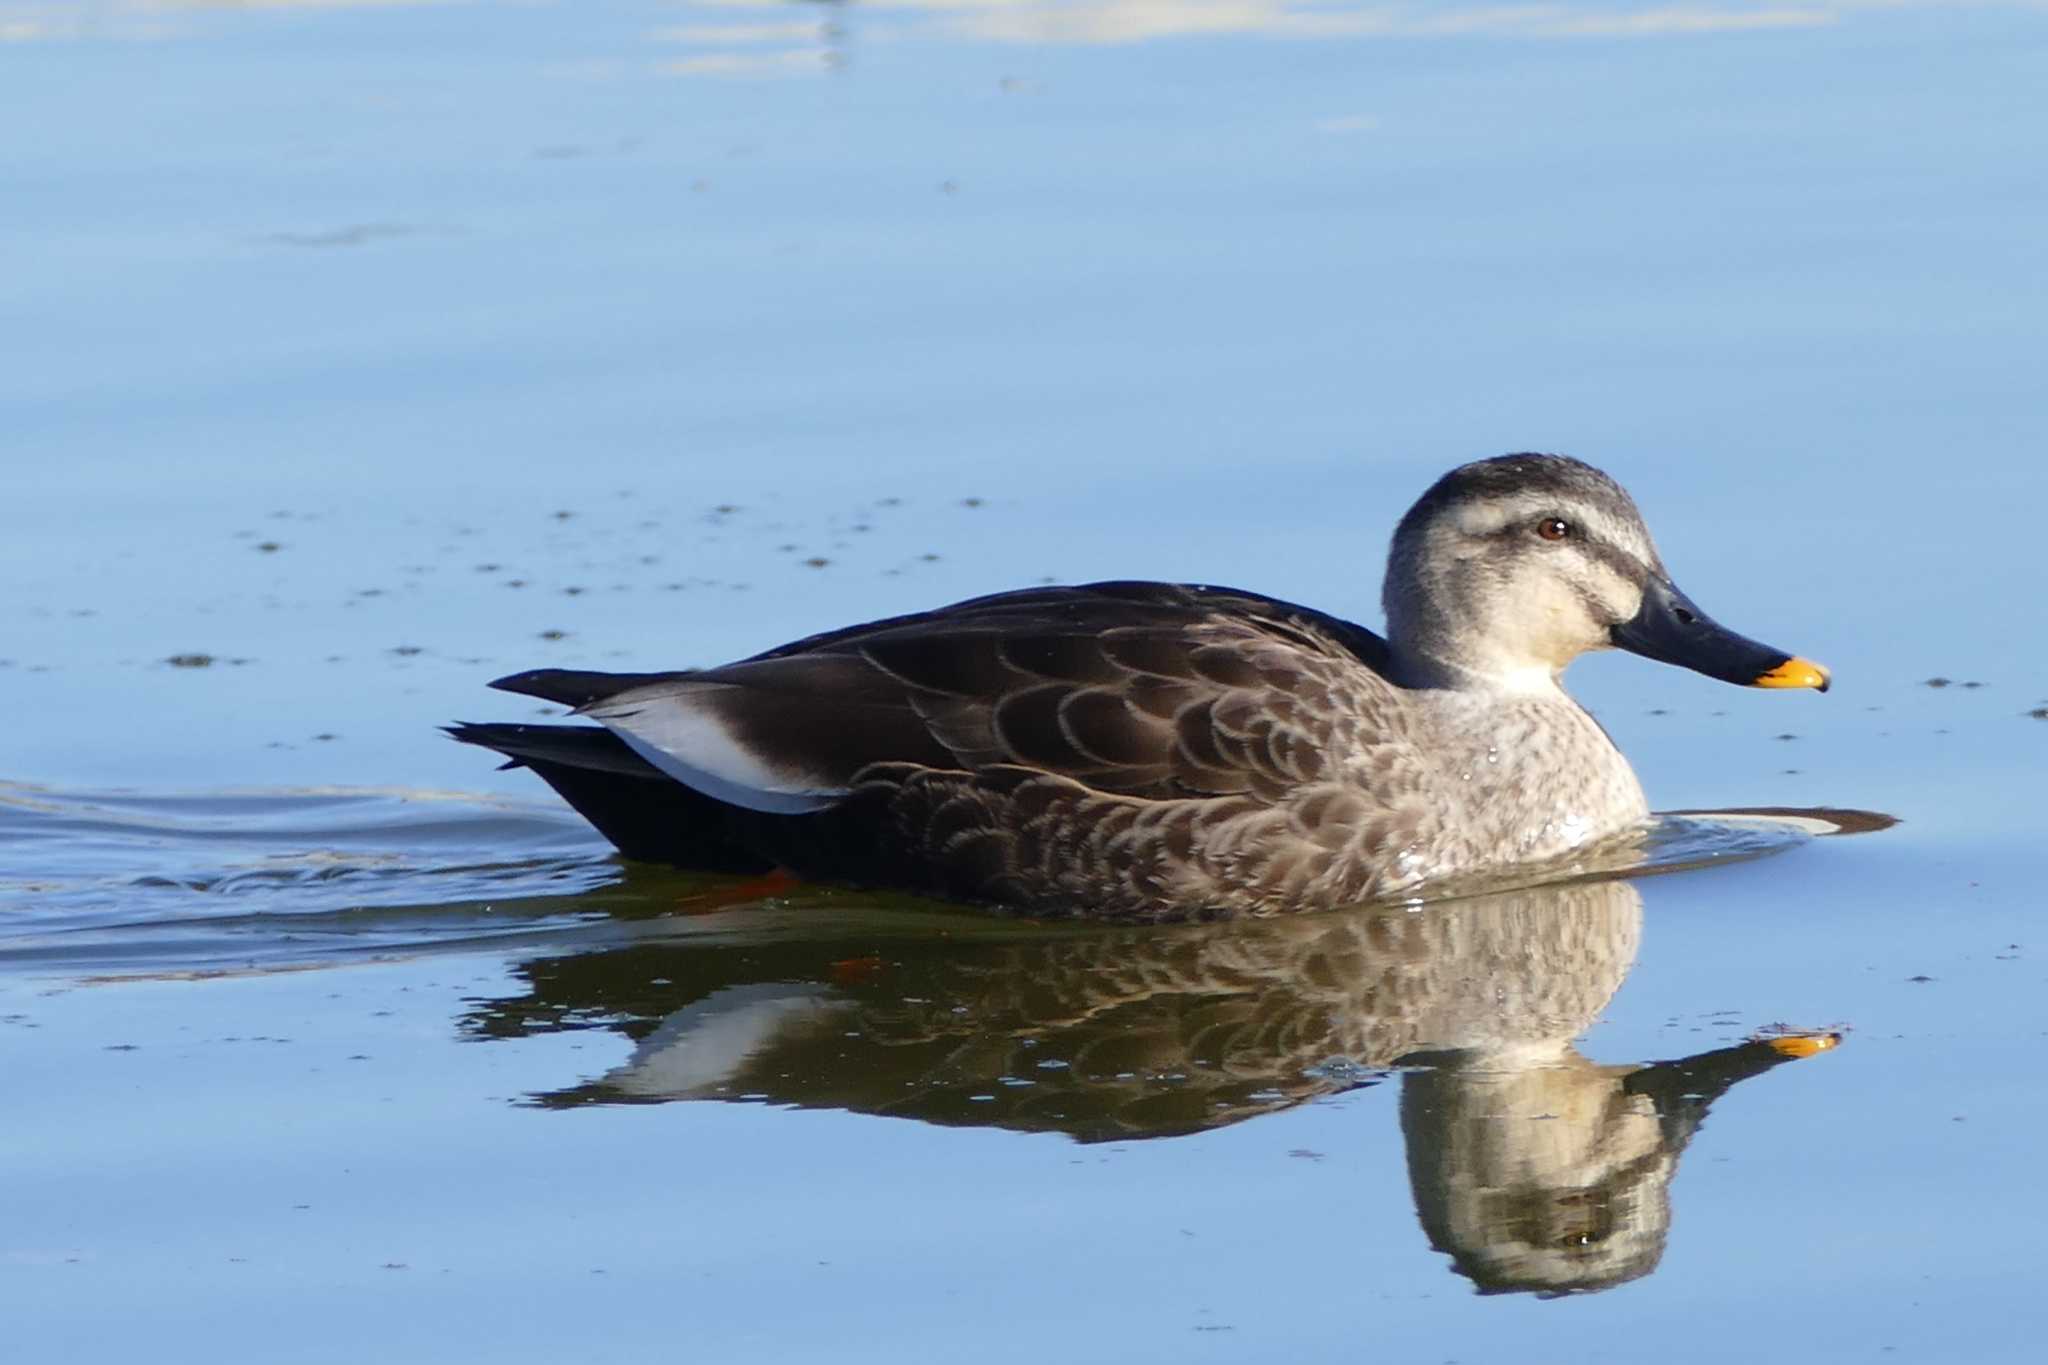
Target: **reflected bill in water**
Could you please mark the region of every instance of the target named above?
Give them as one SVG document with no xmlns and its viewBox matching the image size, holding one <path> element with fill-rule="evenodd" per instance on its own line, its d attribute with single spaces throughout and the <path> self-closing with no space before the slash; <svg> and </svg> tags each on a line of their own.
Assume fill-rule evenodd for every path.
<svg viewBox="0 0 2048 1365">
<path fill-rule="evenodd" d="M 1737 1082 L 1834 1044 L 1832 1034 L 1760 1039 L 1667 1063 L 1602 1065 L 1572 1046 L 1620 985 L 1638 951 L 1643 905 L 1633 884 L 1611 880 L 1517 890 L 1415 909 L 1388 906 L 1267 920 L 1159 928 L 1049 930 L 1024 924 L 980 942 L 927 935 L 805 937 L 795 941 L 649 945 L 524 963 L 525 996 L 481 1003 L 463 1022 L 475 1036 L 506 1037 L 581 1028 L 619 1029 L 637 1042 L 631 1058 L 602 1076 L 529 1101 L 547 1107 L 688 1100 L 752 1101 L 1065 1135 L 1087 1143 L 1193 1134 L 1399 1076 L 1401 1120 L 1416 1209 L 1431 1243 L 1484 1292 L 1597 1290 L 1649 1273 L 1661 1258 L 1671 1218 L 1669 1182 L 1709 1107 Z"/>
</svg>

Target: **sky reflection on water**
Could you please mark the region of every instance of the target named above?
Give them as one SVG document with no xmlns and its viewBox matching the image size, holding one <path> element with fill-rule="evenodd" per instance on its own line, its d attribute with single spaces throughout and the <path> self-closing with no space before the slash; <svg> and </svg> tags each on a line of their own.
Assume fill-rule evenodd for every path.
<svg viewBox="0 0 2048 1365">
<path fill-rule="evenodd" d="M 1953 9 L 1941 0 L 1817 0 L 1779 4 L 1740 0 L 1643 5 L 1614 0 L 1555 3 L 1368 3 L 1363 0 L 868 0 L 841 8 L 808 0 L 686 0 L 676 8 L 706 15 L 646 30 L 653 42 L 775 46 L 835 27 L 848 16 L 919 19 L 945 39 L 973 38 L 1020 43 L 1122 43 L 1161 38 L 1250 34 L 1296 38 L 1606 38 L 1673 37 L 1827 27 L 1853 21 L 1877 11 Z M 447 0 L 35 0 L 8 0 L 0 6 L 0 41 L 20 42 L 93 38 L 138 40 L 182 37 L 211 10 L 237 12 L 425 8 L 446 5 Z M 1978 8 L 2039 9 L 2037 0 L 1994 0 Z M 738 69 L 706 66 L 685 70 L 731 72 Z M 499 10 L 523 8 L 496 1 Z"/>
<path fill-rule="evenodd" d="M 128 798 L 345 785 L 531 798 L 531 782 L 439 737 L 442 721 L 526 718 L 482 683 L 521 666 L 665 668 L 738 656 L 817 629 L 1050 578 L 1162 577 L 1239 584 L 1371 623 L 1392 519 L 1448 465 L 1517 448 L 1564 449 L 1606 467 L 1636 494 L 1670 564 L 1710 612 L 1834 667 L 1828 698 L 1759 697 L 1633 660 L 1589 660 L 1570 677 L 1639 768 L 1656 807 L 1855 805 L 1903 816 L 1887 834 L 1641 884 L 1643 953 L 1576 1049 L 1606 1059 L 1710 1056 L 1775 1023 L 1851 1032 L 1829 1056 L 1741 1082 L 1670 1171 L 1671 1233 L 1655 1274 L 1562 1302 L 1464 1295 L 1418 1222 L 1395 1085 L 1348 1090 L 1168 1141 L 1115 1143 L 750 1104 L 526 1104 L 620 1081 L 673 996 L 571 1029 L 536 1026 L 479 1046 L 475 1029 L 533 1006 L 552 947 L 509 935 L 403 961 L 183 979 L 185 945 L 134 933 L 120 983 L 0 973 L 0 1031 L 15 1108 L 4 1269 L 12 1340 L 33 1358 L 127 1359 L 202 1342 L 208 1359 L 623 1358 L 689 1346 L 710 1358 L 886 1360 L 970 1339 L 982 1356 L 1639 1360 L 2032 1360 L 2037 1353 L 2039 908 L 2048 661 L 2036 622 L 2048 192 L 2037 166 L 2048 28 L 2035 4 L 697 6 L 646 3 L 224 6 L 0 1 L 0 108 L 9 269 L 0 520 L 0 779 Z M 517 930 L 626 954 L 662 924 L 601 887 L 582 910 L 543 898 Z M 15 888 L 105 850 L 22 817 L 4 847 Z M 505 827 L 581 890 L 611 875 L 569 825 L 519 817 Z M 402 811 L 389 853 L 447 867 Z M 320 911 L 337 934 L 376 922 L 367 904 Z M 383 926 L 414 941 L 436 929 L 430 908 Z M 166 864 L 207 863 L 173 830 Z M 233 931 L 193 953 L 220 968 Z"/>
</svg>

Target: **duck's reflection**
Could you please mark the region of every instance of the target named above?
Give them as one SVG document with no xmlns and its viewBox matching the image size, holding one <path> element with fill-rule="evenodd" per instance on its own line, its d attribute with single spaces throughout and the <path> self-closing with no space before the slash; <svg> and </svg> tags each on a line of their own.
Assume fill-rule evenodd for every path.
<svg viewBox="0 0 2048 1365">
<path fill-rule="evenodd" d="M 1642 901 L 1628 882 L 1609 881 L 1517 891 L 1412 910 L 1390 907 L 1248 922 L 955 941 L 937 936 L 649 946 L 527 963 L 528 996 L 480 1005 L 467 1024 L 490 1036 L 583 1027 L 619 1028 L 638 1041 L 631 1058 L 599 1079 L 535 1098 L 548 1106 L 699 1099 L 750 1100 L 1069 1135 L 1085 1142 L 1194 1133 L 1401 1074 L 1401 1118 L 1417 1212 L 1432 1243 L 1483 1291 L 1569 1292 L 1603 1288 L 1651 1271 L 1665 1246 L 1675 1165 L 1712 1102 L 1736 1082 L 1833 1041 L 1774 1038 L 1653 1065 L 1598 1066 L 1571 1046 L 1621 983 L 1638 949 Z"/>
<path fill-rule="evenodd" d="M 1538 1291 L 1549 1295 L 1605 1288 L 1650 1273 L 1662 1256 L 1671 1217 L 1669 1186 L 1682 1153 L 1714 1100 L 1739 1080 L 1832 1045 L 1832 1036 L 1756 1040 L 1677 1061 L 1640 1066 L 1596 1065 L 1564 1043 L 1489 1054 L 1451 1054 L 1403 1077 L 1401 1112 L 1416 1210 L 1428 1237 L 1483 1292 Z"/>
</svg>

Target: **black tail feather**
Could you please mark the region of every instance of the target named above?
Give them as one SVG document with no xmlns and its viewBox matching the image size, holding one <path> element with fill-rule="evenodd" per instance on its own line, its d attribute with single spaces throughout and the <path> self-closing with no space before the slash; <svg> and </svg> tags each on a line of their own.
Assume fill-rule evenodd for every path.
<svg viewBox="0 0 2048 1365">
<path fill-rule="evenodd" d="M 444 727 L 455 740 L 491 749 L 508 757 L 507 767 L 529 767 L 628 858 L 714 872 L 758 874 L 772 870 L 774 863 L 746 850 L 730 836 L 729 807 L 663 775 L 607 730 L 583 726 L 466 723 Z"/>
<path fill-rule="evenodd" d="M 670 780 L 610 731 L 585 725 L 544 725 L 509 723 L 460 723 L 442 728 L 458 741 L 492 749 L 506 757 L 511 767 L 550 763 L 591 771 L 664 782 Z"/>
<path fill-rule="evenodd" d="M 674 680 L 688 675 L 680 673 L 615 673 L 587 670 L 537 669 L 506 676 L 493 681 L 488 685 L 495 689 L 534 697 L 572 707 L 581 707 L 641 685 Z"/>
</svg>

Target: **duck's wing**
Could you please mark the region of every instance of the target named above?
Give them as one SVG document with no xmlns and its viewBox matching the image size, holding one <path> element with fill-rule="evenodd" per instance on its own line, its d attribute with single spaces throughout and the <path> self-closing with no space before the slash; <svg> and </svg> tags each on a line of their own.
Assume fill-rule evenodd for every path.
<svg viewBox="0 0 2048 1365">
<path fill-rule="evenodd" d="M 1157 798 L 1248 793 L 1267 797 L 1320 775 L 1333 729 L 1377 710 L 1394 688 L 1385 678 L 1386 645 L 1368 630 L 1303 607 L 1230 589 L 1146 583 L 1108 583 L 1009 593 L 812 637 L 724 667 L 665 675 L 605 675 L 548 670 L 502 679 L 493 686 L 567 703 L 605 725 L 654 766 L 704 793 L 753 810 L 790 813 L 822 809 L 852 789 L 859 773 L 880 763 L 969 772 L 1005 766 L 1058 774 L 1108 793 Z"/>
</svg>

